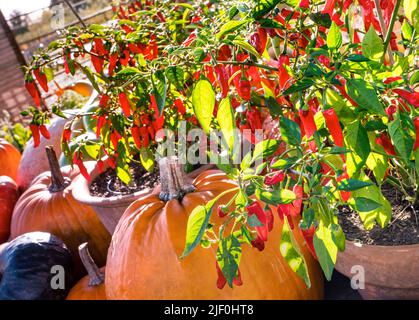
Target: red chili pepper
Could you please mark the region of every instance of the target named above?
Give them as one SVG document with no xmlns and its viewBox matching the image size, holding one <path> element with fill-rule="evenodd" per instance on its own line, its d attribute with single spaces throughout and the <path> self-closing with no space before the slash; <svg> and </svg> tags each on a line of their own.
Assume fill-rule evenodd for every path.
<svg viewBox="0 0 419 320">
<path fill-rule="evenodd" d="M 400 97 L 404 99 L 410 104 L 417 108 L 418 106 L 419 108 L 419 92 L 410 92 L 406 90 L 400 89 L 394 89 L 393 92 L 397 93 Z"/>
<path fill-rule="evenodd" d="M 268 232 L 271 232 L 273 230 L 274 222 L 274 216 L 270 208 L 268 208 L 265 212 L 267 218 L 267 222 Z"/>
<path fill-rule="evenodd" d="M 253 107 L 249 110 L 247 110 L 246 114 L 248 125 L 249 123 L 250 127 L 252 130 L 254 132 L 263 128 L 261 116 L 260 112 L 254 107 Z"/>
<path fill-rule="evenodd" d="M 220 218 L 225 218 L 223 217 L 227 216 L 228 213 L 225 213 L 223 210 L 224 207 L 220 205 L 219 207 L 218 205 L 217 212 L 217 213 Z"/>
<path fill-rule="evenodd" d="M 221 89 L 222 97 L 223 98 L 227 97 L 228 91 L 229 93 L 229 82 L 228 84 L 229 77 L 226 69 L 225 66 L 221 65 L 217 65 L 216 67 L 215 65 L 214 71 L 216 75 L 218 83 L 219 83 Z"/>
<path fill-rule="evenodd" d="M 286 217 L 288 221 L 288 223 L 291 229 L 294 229 L 294 223 L 292 219 L 291 212 L 293 209 L 293 207 L 291 203 L 289 204 L 282 204 L 278 205 L 277 210 L 279 216 L 281 221 L 285 220 L 284 219 L 284 217 Z"/>
<path fill-rule="evenodd" d="M 101 108 L 106 108 L 108 104 L 109 100 L 110 99 L 108 95 L 105 94 L 101 96 L 101 98 L 99 102 L 99 106 L 103 107 Z"/>
<path fill-rule="evenodd" d="M 137 126 L 133 126 L 131 129 L 131 133 L 135 144 L 138 149 L 141 149 L 142 146 L 140 134 L 140 128 Z"/>
<path fill-rule="evenodd" d="M 330 133 L 332 136 L 334 141 L 337 146 L 342 147 L 344 146 L 344 140 L 342 130 L 339 121 L 338 117 L 336 114 L 335 110 L 332 108 L 323 111 L 323 115 L 325 119 L 327 128 L 328 128 Z"/>
<path fill-rule="evenodd" d="M 285 89 L 289 84 L 290 74 L 289 76 L 287 69 L 284 67 L 290 65 L 290 60 L 289 56 L 285 55 L 281 55 L 279 58 L 279 84 L 281 89 Z"/>
<path fill-rule="evenodd" d="M 64 63 L 65 71 L 66 74 L 70 74 L 71 72 L 71 70 L 69 64 L 70 59 L 70 55 L 68 51 L 64 49 L 63 55 L 64 59 Z"/>
<path fill-rule="evenodd" d="M 71 133 L 72 133 L 71 129 L 70 129 L 67 128 L 63 130 L 62 138 L 62 142 L 69 142 L 71 138 Z"/>
<path fill-rule="evenodd" d="M 414 122 L 416 134 L 415 144 L 414 145 L 413 150 L 416 151 L 416 150 L 419 146 L 419 117 L 416 117 L 414 120 Z"/>
<path fill-rule="evenodd" d="M 316 228 L 313 224 L 309 229 L 300 229 L 302 235 L 305 240 L 305 241 L 310 252 L 316 260 L 318 259 L 316 254 L 314 245 L 313 241 L 316 230 Z"/>
<path fill-rule="evenodd" d="M 39 131 L 44 138 L 48 140 L 51 138 L 50 134 L 46 126 L 44 125 L 40 125 L 39 127 Z"/>
<path fill-rule="evenodd" d="M 267 241 L 268 235 L 267 217 L 266 213 L 263 209 L 259 202 L 254 202 L 246 207 L 247 211 L 250 217 L 252 215 L 256 215 L 256 216 L 261 223 L 263 225 L 255 227 L 256 230 L 259 238 L 264 241 Z"/>
<path fill-rule="evenodd" d="M 313 113 L 310 109 L 306 110 L 299 109 L 299 115 L 303 126 L 306 137 L 308 138 L 312 137 L 315 132 L 317 129 L 315 122 Z M 309 144 L 311 150 L 314 152 L 318 149 L 314 141 L 311 141 Z"/>
<path fill-rule="evenodd" d="M 389 117 L 390 121 L 393 121 L 394 119 L 394 114 L 396 113 L 397 109 L 397 107 L 393 104 L 391 105 L 385 109 L 385 111 Z"/>
<path fill-rule="evenodd" d="M 119 93 L 119 101 L 121 108 L 122 109 L 124 114 L 126 117 L 130 117 L 131 115 L 131 106 L 127 96 L 124 92 L 120 92 L 122 93 Z"/>
<path fill-rule="evenodd" d="M 291 215 L 295 217 L 299 216 L 301 212 L 303 200 L 303 187 L 300 185 L 295 184 L 293 188 L 293 191 L 296 196 L 296 201 L 295 199 L 292 203 L 292 208 L 290 212 Z"/>
<path fill-rule="evenodd" d="M 110 139 L 113 146 L 115 150 L 117 150 L 119 141 L 122 137 L 117 131 L 113 131 L 110 135 Z"/>
<path fill-rule="evenodd" d="M 252 34 L 249 40 L 249 42 L 256 50 L 261 56 L 265 50 L 267 42 L 267 34 L 265 29 L 263 28 L 259 28 L 258 31 Z"/>
<path fill-rule="evenodd" d="M 34 141 L 34 146 L 35 148 L 39 146 L 40 144 L 40 135 L 39 126 L 35 124 L 31 124 L 29 127 L 30 127 L 30 131 L 32 132 L 32 136 Z"/>
<path fill-rule="evenodd" d="M 45 73 L 42 73 L 40 69 L 35 69 L 34 72 L 35 77 L 40 85 L 46 93 L 47 92 L 49 91 L 48 85 L 48 81 L 47 77 Z"/>
<path fill-rule="evenodd" d="M 310 3 L 309 0 L 301 0 L 299 4 L 299 7 L 305 9 L 307 9 L 308 8 Z"/>
<path fill-rule="evenodd" d="M 116 164 L 116 159 L 114 157 L 110 157 L 106 160 L 107 162 L 107 163 L 112 169 L 116 169 L 117 163 Z"/>
<path fill-rule="evenodd" d="M 108 51 L 105 47 L 102 39 L 98 38 L 96 38 L 92 41 L 94 41 L 94 45 L 97 53 L 102 56 L 106 56 L 109 52 Z"/>
<path fill-rule="evenodd" d="M 344 202 L 347 202 L 349 199 L 351 195 L 351 192 L 349 191 L 340 191 L 341 197 Z M 339 182 L 346 179 L 349 179 L 349 176 L 346 170 L 346 168 L 344 172 L 344 173 L 339 176 L 336 180 Z"/>
<path fill-rule="evenodd" d="M 156 96 L 152 95 L 150 97 L 151 106 L 155 113 L 155 121 L 153 122 L 153 126 L 156 132 L 163 128 L 165 119 L 164 116 L 164 114 L 160 115 L 158 114 L 160 114 L 155 97 Z"/>
<path fill-rule="evenodd" d="M 110 55 L 109 59 L 108 72 L 108 73 L 110 77 L 113 73 L 116 67 L 118 60 L 119 56 L 118 53 L 114 53 Z"/>
<path fill-rule="evenodd" d="M 394 76 L 396 77 L 391 77 L 387 78 L 382 82 L 385 84 L 389 84 L 399 80 L 402 80 L 402 77 L 400 76 Z"/>
<path fill-rule="evenodd" d="M 285 173 L 283 171 L 279 171 L 274 174 L 275 175 L 267 176 L 265 177 L 264 182 L 267 186 L 272 186 L 277 184 L 283 181 L 285 177 Z"/>
<path fill-rule="evenodd" d="M 243 77 L 239 80 L 238 87 L 236 87 L 238 93 L 241 98 L 246 101 L 250 101 L 251 97 L 251 85 L 249 80 Z"/>
<path fill-rule="evenodd" d="M 101 58 L 95 55 L 91 55 L 91 61 L 97 73 L 101 74 L 103 71 L 104 60 Z"/>
<path fill-rule="evenodd" d="M 41 105 L 41 101 L 39 93 L 37 89 L 34 81 L 26 81 L 25 84 L 25 86 L 27 90 L 32 97 L 34 101 L 36 106 L 40 106 Z"/>
<path fill-rule="evenodd" d="M 333 10 L 335 9 L 335 6 L 336 0 L 326 0 L 326 3 L 323 8 L 322 13 L 328 13 L 331 18 L 333 14 Z"/>
<path fill-rule="evenodd" d="M 193 40 L 196 39 L 196 33 L 194 32 L 192 32 L 188 37 L 182 44 L 183 46 L 188 47 L 189 47 Z"/>
<path fill-rule="evenodd" d="M 177 109 L 178 113 L 180 113 L 182 115 L 186 114 L 186 110 L 184 105 L 182 101 L 178 98 L 176 99 L 175 99 L 174 103 Z"/>
<path fill-rule="evenodd" d="M 265 242 L 258 237 L 257 238 L 251 241 L 252 246 L 258 249 L 259 251 L 263 251 L 265 247 Z"/>
<path fill-rule="evenodd" d="M 99 173 L 103 173 L 104 171 L 104 162 L 102 160 L 98 160 L 100 161 L 97 161 L 97 165 Z"/>
<path fill-rule="evenodd" d="M 148 148 L 149 144 L 150 144 L 149 133 L 147 128 L 143 126 L 144 127 L 140 127 L 140 134 L 142 142 L 142 144 L 144 148 Z"/>
<path fill-rule="evenodd" d="M 392 144 L 391 140 L 387 134 L 383 133 L 376 139 L 376 143 L 384 148 L 386 153 L 389 155 L 396 155 L 396 153 Z"/>
<path fill-rule="evenodd" d="M 82 161 L 83 156 L 81 152 L 76 152 L 73 157 L 73 163 L 78 166 L 80 173 L 84 176 L 86 180 L 90 181 L 90 175 L 84 165 L 83 160 Z"/>
<path fill-rule="evenodd" d="M 216 264 L 217 276 L 218 276 L 216 284 L 218 289 L 223 289 L 227 282 L 227 281 L 220 267 L 219 266 L 218 262 L 216 260 Z"/>
<path fill-rule="evenodd" d="M 96 137 L 99 138 L 100 136 L 101 130 L 104 125 L 107 121 L 106 122 L 106 117 L 104 116 L 99 116 L 97 120 L 96 133 Z"/>
</svg>

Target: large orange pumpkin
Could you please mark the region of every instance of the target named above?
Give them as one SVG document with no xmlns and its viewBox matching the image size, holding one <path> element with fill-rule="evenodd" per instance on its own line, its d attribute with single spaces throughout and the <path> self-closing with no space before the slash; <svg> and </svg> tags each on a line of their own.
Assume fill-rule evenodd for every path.
<svg viewBox="0 0 419 320">
<path fill-rule="evenodd" d="M 45 173 L 36 178 L 30 188 L 26 190 L 17 203 L 13 213 L 11 228 L 11 237 L 14 238 L 25 233 L 35 231 L 49 232 L 62 239 L 70 250 L 76 263 L 76 269 L 78 278 L 85 274 L 85 271 L 80 260 L 78 253 L 78 246 L 82 243 L 86 242 L 90 243 L 92 255 L 96 262 L 101 266 L 105 265 L 107 251 L 110 241 L 110 235 L 98 218 L 91 207 L 81 204 L 74 199 L 72 195 L 72 180 L 79 175 L 79 171 L 70 167 L 65 167 L 60 170 L 56 155 L 52 147 L 47 147 L 48 158 L 51 168 L 51 173 Z"/>
<path fill-rule="evenodd" d="M 188 216 L 196 206 L 205 204 L 223 191 L 236 187 L 235 183 L 228 179 L 224 173 L 215 170 L 204 172 L 192 182 L 196 189 L 194 192 L 188 193 L 180 200 L 174 199 L 165 202 L 161 200 L 162 194 L 155 193 L 137 200 L 126 210 L 115 231 L 108 254 L 105 282 L 107 299 L 281 299 L 321 299 L 323 295 L 323 278 L 319 266 L 310 253 L 299 233 L 295 231 L 294 235 L 306 260 L 312 285 L 308 290 L 303 280 L 293 272 L 281 255 L 279 248 L 282 226 L 279 222 L 275 223 L 274 229 L 269 235 L 269 239 L 263 252 L 248 246 L 244 246 L 240 265 L 240 269 L 243 285 L 232 289 L 226 286 L 222 291 L 216 287 L 217 275 L 215 264 L 215 251 L 199 247 L 183 260 L 178 259 L 184 248 Z M 162 191 L 171 195 L 177 192 L 188 192 L 191 188 L 182 188 L 183 178 L 167 183 L 162 175 Z M 223 220 L 214 214 L 211 219 L 217 228 Z M 226 203 L 230 200 L 228 193 L 219 203 Z M 182 170 L 178 168 L 170 173 L 173 177 Z M 160 165 L 160 171 L 165 172 Z"/>
<path fill-rule="evenodd" d="M 21 155 L 19 151 L 11 144 L 4 139 L 0 139 L 0 176 L 6 175 L 10 177 L 14 180 L 16 180 L 19 164 L 21 159 Z"/>
<path fill-rule="evenodd" d="M 5 176 L 0 176 L 0 244 L 8 240 L 10 232 L 10 227 L 11 219 L 14 207 L 19 197 L 19 193 L 17 185 L 11 177 Z"/>
<path fill-rule="evenodd" d="M 67 300 L 106 300 L 106 297 L 104 281 L 104 274 L 105 268 L 99 269 L 95 263 L 89 252 L 87 243 L 79 245 L 79 251 L 80 257 L 86 270 L 88 275 L 81 279 L 70 291 L 67 297 Z"/>
</svg>

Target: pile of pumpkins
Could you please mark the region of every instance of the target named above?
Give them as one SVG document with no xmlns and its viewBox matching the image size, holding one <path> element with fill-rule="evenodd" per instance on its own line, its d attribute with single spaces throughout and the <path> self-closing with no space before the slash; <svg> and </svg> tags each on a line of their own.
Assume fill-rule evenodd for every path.
<svg viewBox="0 0 419 320">
<path fill-rule="evenodd" d="M 198 247 L 184 260 L 179 259 L 185 244 L 186 227 L 189 215 L 195 207 L 206 203 L 225 190 L 235 187 L 235 183 L 219 170 L 207 170 L 193 180 L 195 191 L 186 195 L 180 200 L 174 199 L 164 203 L 159 197 L 158 188 L 131 204 L 122 217 L 113 235 L 106 230 L 91 207 L 76 201 L 72 195 L 73 181 L 79 174 L 78 169 L 68 166 L 60 167 L 57 158 L 60 154 L 60 140 L 63 125 L 51 130 L 51 140 L 42 142 L 40 147 L 36 149 L 29 143 L 22 157 L 15 148 L 4 140 L 0 141 L 0 299 L 55 299 L 86 300 L 121 299 L 323 299 L 323 278 L 318 264 L 312 256 L 298 231 L 294 231 L 295 239 L 299 244 L 308 266 L 311 282 L 310 288 L 292 271 L 281 255 L 279 248 L 282 226 L 278 218 L 263 253 L 244 245 L 240 268 L 243 285 L 219 290 L 216 285 L 215 251 Z M 53 272 L 54 266 L 62 266 L 65 276 L 65 284 L 57 289 L 53 284 L 60 270 Z M 213 215 L 212 222 L 219 226 L 223 219 Z M 228 193 L 219 203 L 226 203 L 230 201 Z"/>
</svg>

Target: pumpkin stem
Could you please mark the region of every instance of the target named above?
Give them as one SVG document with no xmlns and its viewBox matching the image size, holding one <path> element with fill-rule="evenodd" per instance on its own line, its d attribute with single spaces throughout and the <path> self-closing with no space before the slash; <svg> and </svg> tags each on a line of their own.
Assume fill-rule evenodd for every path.
<svg viewBox="0 0 419 320">
<path fill-rule="evenodd" d="M 55 152 L 53 146 L 47 146 L 46 148 L 46 152 L 50 168 L 51 174 L 51 184 L 49 187 L 50 192 L 55 193 L 55 192 L 59 192 L 65 189 L 71 182 L 68 178 L 64 178 L 60 168 L 58 160 Z"/>
<path fill-rule="evenodd" d="M 89 276 L 89 281 L 88 285 L 91 286 L 97 286 L 103 283 L 104 281 L 105 276 L 103 272 L 98 268 L 90 254 L 88 247 L 88 243 L 83 243 L 78 247 L 79 255 L 84 266 Z"/>
<path fill-rule="evenodd" d="M 159 163 L 161 186 L 161 191 L 159 196 L 162 201 L 169 201 L 173 199 L 182 199 L 184 195 L 195 191 L 195 188 L 188 180 L 185 173 L 183 164 L 180 163 L 179 158 L 175 156 L 165 157 L 160 159 Z"/>
</svg>

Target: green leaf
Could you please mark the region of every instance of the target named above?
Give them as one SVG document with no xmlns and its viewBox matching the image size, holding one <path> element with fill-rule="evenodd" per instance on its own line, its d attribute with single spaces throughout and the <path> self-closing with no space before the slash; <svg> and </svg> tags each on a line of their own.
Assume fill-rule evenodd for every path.
<svg viewBox="0 0 419 320">
<path fill-rule="evenodd" d="M 341 180 L 338 184 L 337 189 L 341 191 L 353 191 L 369 186 L 373 185 L 373 183 L 371 182 L 362 181 L 354 179 L 344 179 L 346 180 Z"/>
<path fill-rule="evenodd" d="M 331 225 L 332 234 L 332 238 L 337 247 L 340 252 L 342 252 L 345 250 L 346 242 L 346 238 L 344 233 L 343 230 L 339 224 L 333 223 Z"/>
<path fill-rule="evenodd" d="M 145 148 L 141 148 L 140 153 L 140 159 L 141 163 L 145 169 L 149 172 L 151 172 L 154 168 L 155 160 L 152 152 L 149 150 Z"/>
<path fill-rule="evenodd" d="M 354 197 L 348 200 L 348 204 L 355 210 L 359 212 L 369 212 L 374 210 L 380 207 L 382 205 L 381 204 L 371 199 L 363 197 Z"/>
<path fill-rule="evenodd" d="M 166 103 L 167 87 L 167 83 L 165 75 L 163 71 L 159 70 L 154 74 L 153 79 L 153 93 L 155 97 L 156 103 L 159 111 L 159 115 L 161 116 L 164 110 L 164 108 Z"/>
<path fill-rule="evenodd" d="M 412 39 L 413 32 L 413 28 L 412 27 L 407 20 L 404 20 L 402 26 L 402 32 L 403 38 L 409 41 Z"/>
<path fill-rule="evenodd" d="M 130 76 L 135 75 L 140 73 L 140 70 L 134 67 L 125 67 L 116 74 L 116 76 Z"/>
<path fill-rule="evenodd" d="M 346 145 L 357 155 L 358 155 L 365 164 L 366 159 L 367 160 L 371 150 L 367 132 L 360 122 L 361 121 L 356 121 L 347 125 L 347 128 L 345 136 Z"/>
<path fill-rule="evenodd" d="M 289 87 L 289 88 L 282 92 L 282 95 L 286 96 L 287 95 L 298 92 L 303 91 L 311 87 L 315 83 L 313 80 L 306 78 L 301 79 L 303 80 L 298 81 Z"/>
<path fill-rule="evenodd" d="M 237 277 L 242 251 L 240 242 L 233 234 L 227 237 L 220 240 L 216 256 L 218 264 L 224 275 L 226 279 L 229 286 L 232 287 L 233 285 L 233 280 Z"/>
<path fill-rule="evenodd" d="M 234 44 L 240 47 L 252 55 L 253 55 L 260 59 L 260 55 L 259 54 L 253 46 L 247 42 L 239 39 L 236 39 L 232 41 Z"/>
<path fill-rule="evenodd" d="M 368 31 L 364 37 L 362 41 L 362 52 L 364 56 L 372 60 L 379 61 L 380 61 L 384 54 L 384 47 L 382 39 L 378 36 L 374 28 L 373 28 L 371 24 L 370 27 Z"/>
<path fill-rule="evenodd" d="M 287 118 L 282 116 L 281 118 L 280 116 L 280 130 L 282 139 L 288 144 L 296 146 L 299 146 L 301 142 L 301 131 L 299 125 L 295 122 Z"/>
<path fill-rule="evenodd" d="M 207 79 L 203 79 L 198 81 L 192 93 L 192 101 L 194 112 L 204 131 L 209 135 L 211 123 L 212 122 L 215 103 L 215 93 L 211 84 Z"/>
<path fill-rule="evenodd" d="M 180 91 L 183 90 L 184 82 L 184 72 L 182 68 L 178 66 L 168 66 L 166 70 L 166 76 L 169 81 Z"/>
<path fill-rule="evenodd" d="M 232 105 L 231 107 L 231 102 L 229 97 L 225 97 L 219 104 L 217 115 L 217 119 L 223 135 L 229 149 L 229 153 L 232 154 L 237 140 L 235 120 Z"/>
<path fill-rule="evenodd" d="M 316 12 L 309 15 L 310 19 L 316 24 L 323 27 L 330 28 L 332 21 L 330 15 L 327 13 Z"/>
<path fill-rule="evenodd" d="M 118 166 L 116 169 L 116 172 L 118 177 L 123 183 L 127 185 L 131 182 L 132 178 L 127 167 L 122 167 Z"/>
<path fill-rule="evenodd" d="M 89 67 L 85 66 L 81 66 L 82 69 L 84 73 L 95 90 L 99 93 L 101 92 L 101 91 L 98 85 L 95 77 L 93 73 Z"/>
<path fill-rule="evenodd" d="M 280 252 L 283 257 L 287 262 L 290 267 L 299 277 L 303 279 L 308 289 L 311 287 L 310 277 L 309 276 L 307 267 L 306 262 L 298 247 L 298 245 L 294 239 L 293 233 L 292 233 L 287 220 L 285 219 L 283 224 L 281 240 L 280 245 Z"/>
<path fill-rule="evenodd" d="M 388 124 L 389 135 L 390 135 L 393 144 L 398 153 L 402 156 L 406 163 L 409 162 L 411 153 L 412 153 L 414 141 L 413 140 L 403 126 L 401 119 L 398 113 L 396 113 L 393 121 Z"/>
<path fill-rule="evenodd" d="M 333 272 L 336 261 L 338 249 L 333 239 L 332 234 L 330 227 L 326 227 L 321 221 L 315 233 L 313 241 L 314 246 L 317 257 L 320 264 L 327 280 L 330 281 L 332 277 Z"/>
<path fill-rule="evenodd" d="M 367 198 L 372 200 L 381 205 L 377 208 L 373 210 L 365 212 L 360 211 L 358 212 L 364 224 L 366 230 L 372 230 L 376 220 L 383 229 L 390 221 L 392 216 L 392 207 L 390 203 L 383 195 L 380 189 L 375 184 L 352 192 L 351 196 L 354 198 L 361 197 Z M 360 180 L 369 182 L 371 181 L 368 176 L 363 173 L 359 179 Z"/>
<path fill-rule="evenodd" d="M 342 37 L 339 26 L 337 26 L 335 22 L 332 22 L 331 26 L 327 35 L 327 37 L 326 41 L 327 45 L 330 50 L 336 50 L 340 48 L 342 44 Z"/>
<path fill-rule="evenodd" d="M 358 78 L 359 79 L 348 79 L 346 85 L 348 94 L 360 107 L 365 109 L 369 111 L 374 115 L 381 115 L 386 116 L 384 108 L 382 104 L 379 100 L 375 90 L 373 86 L 369 83 L 362 79 Z"/>
<path fill-rule="evenodd" d="M 262 141 L 257 144 L 256 143 L 255 149 L 253 155 L 252 162 L 256 162 L 255 161 L 264 159 L 272 155 L 277 151 L 279 146 L 279 142 L 276 140 L 271 139 L 267 139 Z"/>
<path fill-rule="evenodd" d="M 223 25 L 220 29 L 216 36 L 217 39 L 221 39 L 224 35 L 228 34 L 240 29 L 241 28 L 245 25 L 249 23 L 251 21 L 248 19 L 246 20 L 232 20 Z"/>
<path fill-rule="evenodd" d="M 277 6 L 280 2 L 280 0 L 260 0 L 257 5 L 253 8 L 252 13 L 253 18 L 257 20 L 261 18 L 267 14 Z"/>
<path fill-rule="evenodd" d="M 256 190 L 256 195 L 257 199 L 271 205 L 288 204 L 293 202 L 296 198 L 296 197 L 295 193 L 287 189 L 285 189 L 270 191 L 258 188 Z"/>
<path fill-rule="evenodd" d="M 293 166 L 298 159 L 297 157 L 288 157 L 290 158 L 285 158 L 279 159 L 273 164 L 271 166 L 272 169 L 279 170 L 284 170 L 289 168 Z"/>
<path fill-rule="evenodd" d="M 403 5 L 404 11 L 406 16 L 413 25 L 415 22 L 414 20 L 416 19 L 417 21 L 418 17 L 417 16 L 419 8 L 419 5 L 417 0 L 404 0 Z"/>
</svg>

